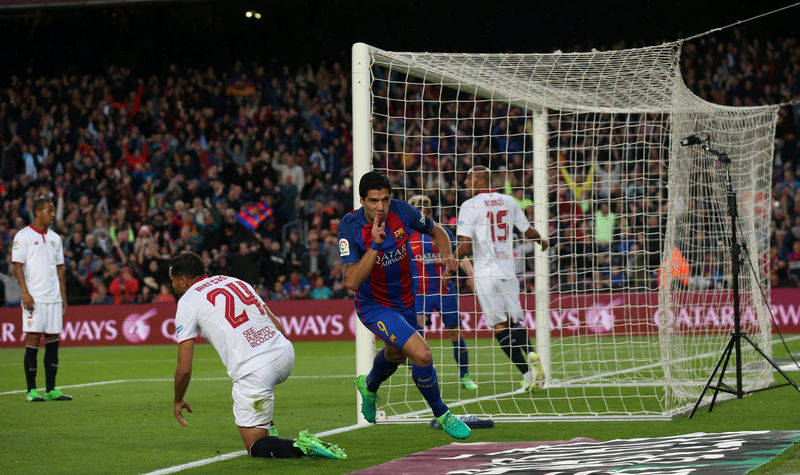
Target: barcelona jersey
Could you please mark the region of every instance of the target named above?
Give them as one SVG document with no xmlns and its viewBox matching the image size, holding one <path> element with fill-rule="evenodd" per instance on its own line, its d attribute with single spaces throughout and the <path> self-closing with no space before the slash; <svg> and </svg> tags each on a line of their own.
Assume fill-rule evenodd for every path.
<svg viewBox="0 0 800 475">
<path fill-rule="evenodd" d="M 416 231 L 426 234 L 431 234 L 434 225 L 433 221 L 411 205 L 403 201 L 392 199 L 385 219 L 386 237 L 377 256 L 369 276 L 361 285 L 355 295 L 356 312 L 363 308 L 377 305 L 403 311 L 414 308 L 414 295 L 412 289 L 412 281 L 413 265 L 410 247 L 410 233 Z M 339 225 L 339 249 L 342 264 L 359 262 L 363 255 L 372 244 L 371 234 L 373 223 L 367 221 L 363 206 L 343 217 Z"/>
<path fill-rule="evenodd" d="M 411 234 L 410 242 L 413 264 L 414 293 L 423 295 L 440 293 L 440 278 L 446 269 L 440 264 L 441 254 L 434 244 L 430 236 L 416 232 Z M 445 290 L 444 294 L 455 294 L 455 289 L 454 280 L 450 279 Z M 449 229 L 444 228 L 448 235 L 452 246 L 455 240 L 452 233 Z"/>
</svg>

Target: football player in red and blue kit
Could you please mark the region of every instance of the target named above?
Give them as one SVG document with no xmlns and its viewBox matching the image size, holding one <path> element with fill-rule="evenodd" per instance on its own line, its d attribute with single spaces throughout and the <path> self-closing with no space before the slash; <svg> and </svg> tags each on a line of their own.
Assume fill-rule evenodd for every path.
<svg viewBox="0 0 800 475">
<path fill-rule="evenodd" d="M 454 438 L 463 439 L 470 435 L 471 431 L 464 422 L 454 416 L 442 400 L 430 349 L 424 340 L 417 332 L 421 327 L 417 323 L 415 301 L 412 286 L 412 262 L 409 236 L 414 230 L 432 236 L 433 241 L 441 251 L 441 261 L 447 273 L 455 272 L 457 264 L 453 257 L 448 235 L 441 226 L 404 201 L 391 199 L 391 183 L 386 175 L 374 171 L 364 174 L 359 183 L 359 194 L 362 207 L 344 216 L 339 225 L 339 246 L 344 282 L 347 288 L 355 292 L 355 307 L 360 321 L 386 344 L 376 356 L 370 374 L 357 376 L 356 385 L 362 397 L 361 411 L 367 421 L 374 423 L 378 388 L 407 358 L 411 363 L 413 380 L 431 408 L 435 418 L 446 432 Z"/>
<path fill-rule="evenodd" d="M 469 361 L 467 345 L 459 330 L 460 318 L 458 306 L 458 296 L 454 280 L 446 278 L 444 270 L 439 261 L 440 253 L 430 236 L 414 231 L 411 235 L 411 246 L 414 275 L 414 290 L 419 325 L 430 324 L 431 316 L 434 312 L 439 312 L 444 326 L 444 332 L 451 340 L 455 360 L 459 368 L 459 382 L 464 389 L 474 390 L 478 387 L 468 374 Z M 422 195 L 416 195 L 409 199 L 410 204 L 429 217 L 433 214 L 430 197 Z M 468 258 L 459 263 L 468 275 L 472 275 L 472 268 Z M 447 232 L 452 250 L 455 246 L 455 238 L 448 228 L 442 228 Z"/>
</svg>

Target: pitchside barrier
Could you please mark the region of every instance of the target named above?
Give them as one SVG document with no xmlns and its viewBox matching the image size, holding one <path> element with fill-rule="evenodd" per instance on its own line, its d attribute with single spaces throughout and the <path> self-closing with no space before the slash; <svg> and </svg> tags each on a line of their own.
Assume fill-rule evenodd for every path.
<svg viewBox="0 0 800 475">
<path fill-rule="evenodd" d="M 567 337 L 585 334 L 638 336 L 658 334 L 658 292 L 622 293 L 615 292 L 608 294 L 555 294 L 551 297 L 550 328 L 552 338 Z M 175 343 L 174 324 L 175 304 L 138 304 L 131 305 L 70 306 L 64 318 L 64 328 L 60 336 L 62 344 L 68 346 L 159 344 Z M 269 302 L 270 307 L 282 322 L 291 341 L 355 340 L 357 320 L 351 299 L 335 300 L 304 300 Z M 675 310 L 670 320 L 675 332 L 702 333 L 706 331 L 717 333 L 733 326 L 733 309 L 726 291 L 695 293 Z M 800 333 L 800 289 L 771 289 L 771 303 L 777 324 L 783 333 Z M 0 348 L 21 348 L 24 344 L 21 310 L 17 307 L 0 307 Z M 491 337 L 490 331 L 472 295 L 460 298 L 461 325 L 465 338 Z M 440 339 L 442 326 L 438 314 L 434 314 L 425 332 L 426 338 Z M 533 310 L 527 310 L 526 323 L 534 335 L 536 326 Z M 745 306 L 742 310 L 742 324 L 755 319 L 751 309 Z M 527 295 L 523 306 L 528 309 L 535 309 L 534 295 Z"/>
</svg>

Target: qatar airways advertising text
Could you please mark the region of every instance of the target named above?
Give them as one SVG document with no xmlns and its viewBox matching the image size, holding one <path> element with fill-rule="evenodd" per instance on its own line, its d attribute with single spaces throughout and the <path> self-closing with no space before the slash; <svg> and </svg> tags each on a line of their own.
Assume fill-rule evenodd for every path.
<svg viewBox="0 0 800 475">
<path fill-rule="evenodd" d="M 727 333 L 733 328 L 734 312 L 728 291 L 686 294 L 684 300 L 674 305 L 665 319 L 658 311 L 658 296 L 657 292 L 597 294 L 551 295 L 549 325 L 552 336 L 559 337 L 590 334 L 647 335 L 657 334 L 660 323 L 667 324 L 671 331 L 686 333 Z M 63 345 L 127 345 L 175 343 L 175 304 L 72 306 L 68 308 L 60 338 Z M 309 300 L 268 302 L 292 341 L 353 340 L 358 322 L 351 299 L 336 300 Z M 800 289 L 772 289 L 771 304 L 777 325 L 783 333 L 800 333 Z M 24 347 L 24 334 L 19 307 L 0 308 L 0 348 Z M 476 336 L 491 337 L 491 331 L 479 309 L 475 297 L 460 297 L 461 328 L 467 338 Z M 753 307 L 743 306 L 740 313 L 740 322 L 745 332 L 757 322 Z M 443 324 L 438 314 L 433 314 L 425 337 L 439 338 Z M 536 327 L 534 312 L 526 309 L 524 321 L 533 333 Z M 535 309 L 534 297 L 529 295 L 523 299 L 523 308 Z"/>
</svg>

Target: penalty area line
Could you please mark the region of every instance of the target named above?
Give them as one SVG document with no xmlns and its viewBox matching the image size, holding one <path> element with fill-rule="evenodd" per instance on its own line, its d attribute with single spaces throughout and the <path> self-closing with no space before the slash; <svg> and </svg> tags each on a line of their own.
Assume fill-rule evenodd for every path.
<svg viewBox="0 0 800 475">
<path fill-rule="evenodd" d="M 100 381 L 68 385 L 59 385 L 60 389 L 87 387 L 113 384 L 131 383 L 154 382 L 173 382 L 173 378 L 142 378 L 140 379 L 124 379 Z M 299 375 L 297 376 L 290 376 L 294 379 L 319 379 L 342 378 L 352 378 L 352 375 Z M 198 377 L 192 378 L 192 381 L 230 381 L 230 377 Z M 26 394 L 28 390 L 14 390 L 10 391 L 0 392 L 0 396 L 18 394 Z M 45 388 L 37 388 L 42 390 Z"/>
<path fill-rule="evenodd" d="M 184 470 L 203 466 L 241 456 L 247 455 L 247 451 L 242 450 L 190 462 L 161 469 L 143 474 L 144 475 L 163 475 L 180 472 Z M 325 437 L 332 435 L 346 432 L 370 426 L 372 424 L 354 424 L 356 425 L 347 426 L 321 432 L 314 434 L 318 437 Z"/>
</svg>

